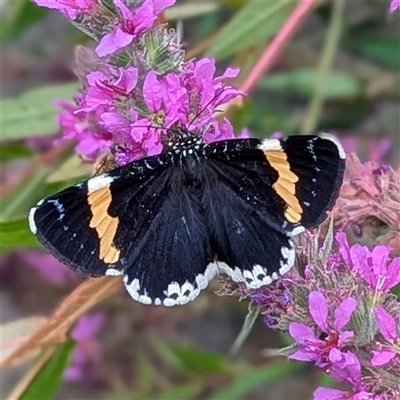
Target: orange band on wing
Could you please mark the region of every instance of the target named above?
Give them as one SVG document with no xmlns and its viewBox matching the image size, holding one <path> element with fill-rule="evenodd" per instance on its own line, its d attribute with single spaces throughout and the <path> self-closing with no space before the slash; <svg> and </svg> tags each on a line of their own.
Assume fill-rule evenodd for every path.
<svg viewBox="0 0 400 400">
<path fill-rule="evenodd" d="M 108 264 L 115 264 L 119 259 L 120 255 L 120 251 L 115 247 L 113 243 L 119 223 L 119 219 L 116 217 L 111 217 L 108 213 L 108 209 L 112 201 L 112 197 L 109 185 L 89 193 L 88 194 L 88 201 L 92 215 L 90 222 L 90 227 L 95 229 L 100 240 L 100 247 L 99 256 L 101 260 Z"/>
<path fill-rule="evenodd" d="M 273 188 L 277 193 L 285 202 L 287 206 L 284 215 L 287 220 L 292 223 L 299 223 L 302 217 L 303 210 L 296 196 L 296 187 L 295 185 L 299 179 L 297 175 L 291 171 L 290 164 L 287 160 L 287 156 L 283 149 L 275 150 L 265 150 L 264 153 L 269 163 L 278 173 L 278 180 L 273 184 Z"/>
</svg>

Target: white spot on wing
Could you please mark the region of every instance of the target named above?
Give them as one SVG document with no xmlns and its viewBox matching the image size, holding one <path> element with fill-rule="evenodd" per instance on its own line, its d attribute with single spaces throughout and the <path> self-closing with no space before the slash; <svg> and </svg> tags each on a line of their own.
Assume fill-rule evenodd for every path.
<svg viewBox="0 0 400 400">
<path fill-rule="evenodd" d="M 28 218 L 29 222 L 29 226 L 32 233 L 36 235 L 37 231 L 37 227 L 35 222 L 34 220 L 34 216 L 37 209 L 37 207 L 33 207 L 32 209 L 31 207 Z"/>
<path fill-rule="evenodd" d="M 97 176 L 92 178 L 88 180 L 87 184 L 88 188 L 88 192 L 90 193 L 107 186 L 115 180 L 115 177 L 110 176 L 107 174 L 102 174 L 104 175 Z"/>
<path fill-rule="evenodd" d="M 271 275 L 266 268 L 257 264 L 250 270 L 242 270 L 237 267 L 233 268 L 224 263 L 218 263 L 219 272 L 227 275 L 233 282 L 244 283 L 248 289 L 256 289 L 269 284 L 273 281 L 278 279 L 293 267 L 295 259 L 295 251 L 293 242 L 290 239 L 289 244 L 290 248 L 283 246 L 281 249 L 282 258 L 280 264 L 279 273 L 273 272 Z"/>
<path fill-rule="evenodd" d="M 304 232 L 305 232 L 305 228 L 302 226 L 297 226 L 290 231 L 286 233 L 287 236 L 292 237 L 296 236 Z"/>
<path fill-rule="evenodd" d="M 338 149 L 339 157 L 342 159 L 346 159 L 346 154 L 342 146 L 336 137 L 334 137 L 334 136 L 324 132 L 324 133 L 319 134 L 319 137 L 332 141 L 337 147 Z"/>
<path fill-rule="evenodd" d="M 163 305 L 167 307 L 186 304 L 195 299 L 199 295 L 201 290 L 207 287 L 209 282 L 217 275 L 218 272 L 217 263 L 210 263 L 203 274 L 196 275 L 194 284 L 187 281 L 180 285 L 176 282 L 171 282 L 165 290 L 164 294 L 166 297 L 162 299 L 158 298 L 151 298 L 145 288 L 140 287 L 140 282 L 136 277 L 129 285 L 127 284 L 128 278 L 126 274 L 123 279 L 126 289 L 133 299 L 143 304 Z M 111 268 L 106 271 L 110 271 L 109 275 L 113 275 L 113 271 L 117 271 Z"/>
<path fill-rule="evenodd" d="M 113 268 L 108 268 L 105 273 L 106 276 L 120 276 L 124 274 L 124 272 Z"/>
<path fill-rule="evenodd" d="M 263 139 L 261 143 L 259 144 L 258 148 L 263 151 L 277 151 L 282 150 L 282 147 L 280 141 L 277 139 Z"/>
</svg>

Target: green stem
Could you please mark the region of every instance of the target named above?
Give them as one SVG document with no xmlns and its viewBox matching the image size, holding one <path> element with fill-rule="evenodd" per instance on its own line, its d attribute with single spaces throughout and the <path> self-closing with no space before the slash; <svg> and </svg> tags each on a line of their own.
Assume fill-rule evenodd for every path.
<svg viewBox="0 0 400 400">
<path fill-rule="evenodd" d="M 301 132 L 304 134 L 314 132 L 316 128 L 323 104 L 324 98 L 324 92 L 325 84 L 328 78 L 333 60 L 336 53 L 340 37 L 344 13 L 345 1 L 341 0 L 334 0 L 333 5 L 333 10 L 322 54 L 318 66 L 315 79 L 313 95 L 310 102 L 306 116 L 302 125 Z"/>
</svg>

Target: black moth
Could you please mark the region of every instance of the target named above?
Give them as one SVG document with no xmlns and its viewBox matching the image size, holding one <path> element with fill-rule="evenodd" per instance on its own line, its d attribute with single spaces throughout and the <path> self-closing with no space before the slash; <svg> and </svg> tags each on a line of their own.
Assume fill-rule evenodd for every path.
<svg viewBox="0 0 400 400">
<path fill-rule="evenodd" d="M 345 154 L 339 143 L 327 136 L 292 136 L 284 140 L 270 139 L 234 139 L 205 144 L 202 139 L 182 129 L 177 140 L 169 143 L 165 153 L 136 161 L 68 188 L 41 201 L 29 214 L 30 227 L 41 243 L 53 253 L 55 257 L 71 268 L 91 276 L 122 275 L 127 290 L 134 299 L 142 303 L 169 306 L 186 304 L 196 298 L 215 276 L 222 273 L 235 282 L 243 282 L 249 289 L 256 289 L 271 282 L 288 271 L 294 265 L 295 251 L 292 237 L 320 224 L 336 200 L 342 181 L 345 163 Z"/>
</svg>

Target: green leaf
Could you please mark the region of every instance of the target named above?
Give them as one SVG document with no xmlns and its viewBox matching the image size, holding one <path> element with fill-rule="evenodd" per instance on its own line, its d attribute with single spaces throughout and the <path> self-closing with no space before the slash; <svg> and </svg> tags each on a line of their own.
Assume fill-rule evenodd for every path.
<svg viewBox="0 0 400 400">
<path fill-rule="evenodd" d="M 22 395 L 18 400 L 51 400 L 58 389 L 61 383 L 64 372 L 68 365 L 75 345 L 74 340 L 67 340 L 55 353 L 44 365 Z"/>
<path fill-rule="evenodd" d="M 5 254 L 11 250 L 17 248 L 32 248 L 41 247 L 35 236 L 30 231 L 27 218 L 22 218 L 14 221 L 0 222 L 0 254 Z"/>
<path fill-rule="evenodd" d="M 169 345 L 162 341 L 158 340 L 153 340 L 152 342 L 157 351 L 164 361 L 170 365 L 171 367 L 184 374 L 193 373 L 200 374 L 217 373 L 226 371 L 227 367 L 226 359 L 223 356 L 202 350 L 174 345 Z"/>
<path fill-rule="evenodd" d="M 226 24 L 217 37 L 209 50 L 208 55 L 219 59 L 228 57 L 241 51 L 252 45 L 260 42 L 269 40 L 281 27 L 289 14 L 297 4 L 297 1 L 266 1 L 252 0 L 236 13 L 234 17 Z"/>
<path fill-rule="evenodd" d="M 388 67 L 395 69 L 400 68 L 400 57 L 399 53 L 400 45 L 400 41 L 398 37 L 386 38 L 374 37 L 365 35 L 351 38 L 348 43 L 350 49 L 368 58 Z"/>
<path fill-rule="evenodd" d="M 249 303 L 248 310 L 245 320 L 240 332 L 233 345 L 230 351 L 231 355 L 236 355 L 240 349 L 250 333 L 259 314 L 262 307 Z"/>
<path fill-rule="evenodd" d="M 270 74 L 260 82 L 260 87 L 267 90 L 292 95 L 307 97 L 311 96 L 310 88 L 314 85 L 316 69 L 299 69 L 297 70 Z M 361 83 L 353 76 L 345 72 L 333 71 L 329 75 L 324 87 L 323 96 L 326 99 L 333 100 L 354 97 L 361 95 L 362 88 Z"/>
<path fill-rule="evenodd" d="M 331 378 L 327 375 L 325 373 L 321 373 L 320 376 L 319 382 L 319 386 L 328 387 L 333 387 L 337 386 L 338 383 Z"/>
<path fill-rule="evenodd" d="M 6 9 L 3 9 L 1 20 L 2 28 L 0 32 L 0 40 L 3 45 L 12 40 L 15 39 L 27 29 L 35 23 L 39 21 L 47 14 L 47 10 L 43 7 L 39 7 L 30 0 L 20 0 L 18 1 L 11 1 L 7 2 Z"/>
<path fill-rule="evenodd" d="M 0 220 L 3 221 L 14 220 L 25 214 L 29 207 L 41 198 L 41 189 L 44 185 L 44 183 L 49 173 L 47 169 L 42 165 L 29 179 L 22 181 L 20 185 L 9 195 L 1 202 Z"/>
<path fill-rule="evenodd" d="M 48 136 L 56 133 L 58 129 L 56 118 L 58 111 L 53 103 L 55 99 L 68 101 L 72 100 L 73 96 L 77 91 L 80 86 L 76 83 L 65 84 L 43 87 L 29 91 L 19 97 L 2 99 L 0 102 L 2 134 L 2 140 L 13 140 L 36 136 Z"/>
<path fill-rule="evenodd" d="M 175 346 L 169 346 L 171 350 L 176 356 L 182 364 L 184 369 L 188 370 L 191 372 L 203 374 L 224 372 L 227 368 L 227 364 L 225 359 L 223 356 L 209 352 L 197 349 L 187 347 Z"/>
<path fill-rule="evenodd" d="M 212 395 L 208 400 L 227 400 L 225 399 L 234 400 L 239 399 L 243 397 L 259 387 L 266 384 L 288 376 L 294 373 L 303 367 L 301 363 L 288 362 L 277 362 L 260 369 L 252 369 L 246 373 L 242 373 L 230 384 Z"/>
<path fill-rule="evenodd" d="M 18 143 L 8 143 L 6 144 L 2 144 L 2 147 L 0 153 L 0 162 L 5 162 L 14 159 L 30 158 L 31 157 L 35 154 L 33 151 L 22 144 Z"/>
</svg>

